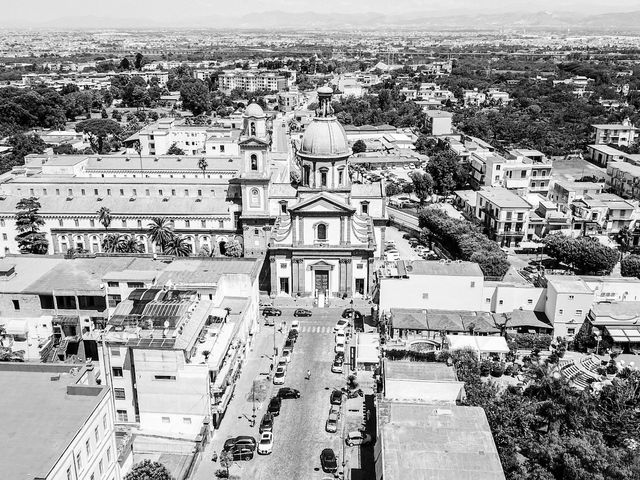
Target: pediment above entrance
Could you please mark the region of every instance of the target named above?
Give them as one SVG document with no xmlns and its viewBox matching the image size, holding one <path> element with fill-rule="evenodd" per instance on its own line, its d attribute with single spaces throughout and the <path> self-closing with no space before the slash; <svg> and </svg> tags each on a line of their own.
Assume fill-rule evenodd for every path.
<svg viewBox="0 0 640 480">
<path fill-rule="evenodd" d="M 313 212 L 316 213 L 334 213 L 351 214 L 355 213 L 355 209 L 352 207 L 336 199 L 325 194 L 322 193 L 303 201 L 296 205 L 290 208 L 290 212 L 297 213 Z"/>
</svg>

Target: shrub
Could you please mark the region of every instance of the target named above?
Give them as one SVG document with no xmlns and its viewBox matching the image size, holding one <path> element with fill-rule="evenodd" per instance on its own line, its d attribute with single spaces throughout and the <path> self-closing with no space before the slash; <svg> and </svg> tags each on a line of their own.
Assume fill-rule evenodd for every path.
<svg viewBox="0 0 640 480">
<path fill-rule="evenodd" d="M 640 255 L 627 255 L 621 262 L 621 275 L 624 277 L 640 277 Z"/>
<path fill-rule="evenodd" d="M 483 360 L 480 366 L 480 375 L 484 377 L 486 377 L 490 375 L 492 363 L 488 360 Z"/>
<path fill-rule="evenodd" d="M 504 364 L 499 362 L 494 362 L 491 368 L 491 376 L 500 378 L 499 377 L 503 376 L 505 369 Z"/>
<path fill-rule="evenodd" d="M 218 478 L 229 478 L 229 473 L 227 470 L 223 469 L 218 469 L 217 471 L 216 469 L 215 476 Z"/>
<path fill-rule="evenodd" d="M 512 364 L 508 364 L 505 369 L 504 372 L 505 375 L 509 376 L 513 376 L 515 370 Z"/>
</svg>

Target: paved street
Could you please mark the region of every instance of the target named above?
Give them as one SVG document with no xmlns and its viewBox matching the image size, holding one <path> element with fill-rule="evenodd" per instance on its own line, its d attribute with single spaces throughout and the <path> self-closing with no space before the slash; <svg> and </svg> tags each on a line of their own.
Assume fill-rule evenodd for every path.
<svg viewBox="0 0 640 480">
<path fill-rule="evenodd" d="M 398 251 L 400 259 L 403 260 L 416 260 L 420 259 L 416 252 L 410 245 L 406 239 L 402 238 L 406 233 L 406 232 L 401 231 L 394 227 L 391 226 L 386 228 L 385 235 L 385 240 L 395 242 L 396 247 Z"/>
<path fill-rule="evenodd" d="M 330 476 L 321 472 L 319 457 L 321 450 L 328 447 L 334 449 L 340 465 L 342 461 L 341 428 L 334 434 L 327 433 L 324 429 L 330 405 L 329 396 L 332 390 L 345 385 L 345 375 L 331 373 L 331 364 L 334 357 L 334 342 L 333 327 L 343 309 L 327 309 L 316 309 L 313 316 L 299 319 L 301 326 L 284 385 L 301 390 L 301 398 L 283 400 L 280 415 L 275 419 L 273 454 L 266 456 L 256 455 L 252 461 L 235 463 L 230 472 L 242 479 L 263 480 L 288 479 L 321 479 Z M 280 387 L 269 383 L 269 398 L 258 408 L 256 426 L 252 429 L 247 418 L 252 415 L 251 386 L 254 378 L 265 378 L 259 374 L 268 372 L 270 360 L 260 355 L 271 353 L 273 344 L 273 327 L 261 326 L 253 349 L 250 353 L 236 388 L 236 394 L 229 406 L 220 428 L 214 434 L 213 440 L 208 446 L 194 478 L 198 480 L 212 480 L 219 464 L 210 461 L 213 451 L 220 452 L 223 443 L 229 436 L 252 435 L 258 440 L 258 426 L 267 406 L 268 400 Z M 282 319 L 290 325 L 293 309 L 283 309 L 283 316 L 276 319 L 276 329 Z M 284 342 L 283 334 L 277 333 L 277 345 L 280 349 Z M 307 369 L 311 370 L 311 381 L 304 380 Z M 350 461 L 349 468 L 358 467 Z"/>
</svg>

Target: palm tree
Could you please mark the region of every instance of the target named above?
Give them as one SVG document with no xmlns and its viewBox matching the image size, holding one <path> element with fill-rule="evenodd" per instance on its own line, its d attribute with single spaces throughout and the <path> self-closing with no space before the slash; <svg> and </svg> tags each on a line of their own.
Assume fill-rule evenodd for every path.
<svg viewBox="0 0 640 480">
<path fill-rule="evenodd" d="M 121 248 L 120 253 L 144 253 L 144 247 L 138 240 L 133 237 L 125 237 L 120 246 Z"/>
<path fill-rule="evenodd" d="M 205 177 L 207 166 L 208 168 L 208 164 L 205 158 L 203 157 L 199 159 L 198 163 L 198 167 L 203 173 L 203 177 Z"/>
<path fill-rule="evenodd" d="M 171 220 L 164 217 L 154 217 L 148 225 L 147 230 L 150 238 L 156 245 L 160 247 L 160 250 L 164 253 L 167 245 L 175 236 Z"/>
<path fill-rule="evenodd" d="M 103 206 L 99 209 L 97 213 L 99 221 L 104 227 L 106 232 L 107 231 L 109 226 L 110 226 L 112 219 L 111 212 L 109 208 Z"/>
<path fill-rule="evenodd" d="M 188 257 L 191 253 L 191 245 L 187 242 L 185 238 L 181 236 L 175 236 L 167 243 L 163 252 L 168 255 L 172 255 L 178 257 Z"/>
<path fill-rule="evenodd" d="M 105 236 L 102 241 L 102 250 L 107 253 L 122 253 L 122 249 L 126 238 L 121 235 L 116 233 L 112 233 Z"/>
</svg>

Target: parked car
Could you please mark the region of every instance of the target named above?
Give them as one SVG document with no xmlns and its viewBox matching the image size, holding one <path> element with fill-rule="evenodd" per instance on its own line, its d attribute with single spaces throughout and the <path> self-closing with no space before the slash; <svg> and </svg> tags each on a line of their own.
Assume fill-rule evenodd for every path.
<svg viewBox="0 0 640 480">
<path fill-rule="evenodd" d="M 241 461 L 248 461 L 253 459 L 255 449 L 248 448 L 243 446 L 234 446 L 229 450 L 232 456 L 232 460 L 236 462 Z"/>
<path fill-rule="evenodd" d="M 333 473 L 337 472 L 338 467 L 337 466 L 337 462 L 335 454 L 333 450 L 329 448 L 322 450 L 320 457 L 321 464 L 323 471 L 327 473 Z"/>
<path fill-rule="evenodd" d="M 264 432 L 261 436 L 260 442 L 258 444 L 257 450 L 258 454 L 266 455 L 272 453 L 273 443 L 273 432 Z"/>
<path fill-rule="evenodd" d="M 281 398 L 277 397 L 272 397 L 269 403 L 267 411 L 273 415 L 274 416 L 278 416 L 280 412 L 281 404 Z"/>
<path fill-rule="evenodd" d="M 330 406 L 329 415 L 334 414 L 338 416 L 339 419 L 341 415 L 341 409 L 340 405 L 336 405 L 332 404 Z"/>
<path fill-rule="evenodd" d="M 312 316 L 312 311 L 308 309 L 300 308 L 299 308 L 294 311 L 294 316 L 297 317 L 308 317 Z"/>
<path fill-rule="evenodd" d="M 333 390 L 331 394 L 330 395 L 330 403 L 333 405 L 341 405 L 342 403 L 343 392 L 339 390 Z"/>
<path fill-rule="evenodd" d="M 254 437 L 250 436 L 239 436 L 228 438 L 225 442 L 223 446 L 223 450 L 228 451 L 235 447 L 239 447 L 239 446 L 252 449 L 256 449 L 256 441 Z"/>
<path fill-rule="evenodd" d="M 345 344 L 343 343 L 337 343 L 334 349 L 335 353 L 344 353 L 345 351 Z"/>
<path fill-rule="evenodd" d="M 400 259 L 399 254 L 398 252 L 386 252 L 385 255 L 385 260 L 388 262 L 392 262 L 397 261 Z"/>
<path fill-rule="evenodd" d="M 349 446 L 360 445 L 371 443 L 372 439 L 371 436 L 361 431 L 353 431 L 349 432 L 347 437 L 344 442 Z"/>
<path fill-rule="evenodd" d="M 343 373 L 343 361 L 336 359 L 333 363 L 331 369 L 332 372 L 335 373 Z"/>
<path fill-rule="evenodd" d="M 290 349 L 283 349 L 281 357 L 281 359 L 284 359 L 288 364 L 291 360 L 291 356 L 292 350 Z"/>
<path fill-rule="evenodd" d="M 282 311 L 280 309 L 273 307 L 264 307 L 262 310 L 262 314 L 268 316 L 280 316 L 282 315 Z"/>
<path fill-rule="evenodd" d="M 342 319 L 340 319 L 336 324 L 333 329 L 334 332 L 343 331 L 347 327 L 349 323 L 348 320 Z"/>
<path fill-rule="evenodd" d="M 268 432 L 273 432 L 273 428 L 274 420 L 273 416 L 271 413 L 267 412 L 263 417 L 260 424 L 259 429 L 259 433 Z"/>
<path fill-rule="evenodd" d="M 287 350 L 293 350 L 294 348 L 294 340 L 291 338 L 287 338 L 287 339 L 285 342 L 284 349 Z"/>
<path fill-rule="evenodd" d="M 282 399 L 295 399 L 300 398 L 300 394 L 299 390 L 288 387 L 283 387 L 278 390 L 278 397 Z"/>
<path fill-rule="evenodd" d="M 325 430 L 330 433 L 334 433 L 337 431 L 338 415 L 334 413 L 330 413 L 326 422 L 325 426 Z"/>
<path fill-rule="evenodd" d="M 342 318 L 352 318 L 362 317 L 362 313 L 352 308 L 348 308 L 342 311 Z"/>
<path fill-rule="evenodd" d="M 344 363 L 344 352 L 339 352 L 338 354 L 337 352 L 334 358 L 334 361 L 339 361 L 342 363 Z"/>
<path fill-rule="evenodd" d="M 288 334 L 288 338 L 289 340 L 293 340 L 293 342 L 297 341 L 298 336 L 298 332 L 299 331 L 291 329 Z"/>
<path fill-rule="evenodd" d="M 291 323 L 291 330 L 294 330 L 299 331 L 299 329 L 300 325 L 298 320 L 293 320 Z"/>
<path fill-rule="evenodd" d="M 278 367 L 276 370 L 273 380 L 273 384 L 276 385 L 283 385 L 284 383 L 286 372 L 286 368 L 282 367 Z"/>
<path fill-rule="evenodd" d="M 335 335 L 335 342 L 338 343 L 345 343 L 346 341 L 346 333 L 343 331 L 337 331 Z"/>
</svg>

